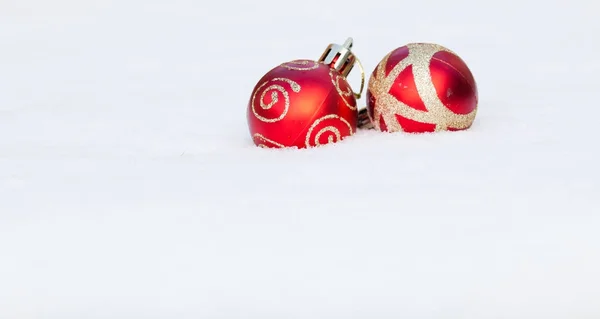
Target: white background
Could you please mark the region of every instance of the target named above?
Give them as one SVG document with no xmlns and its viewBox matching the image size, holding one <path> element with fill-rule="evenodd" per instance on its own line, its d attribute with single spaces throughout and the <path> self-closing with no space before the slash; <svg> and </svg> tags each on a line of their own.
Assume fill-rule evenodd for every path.
<svg viewBox="0 0 600 319">
<path fill-rule="evenodd" d="M 390 1 L 287 1 L 3 0 L 0 4 L 0 319 L 165 318 L 299 318 L 412 318 L 498 319 L 503 318 L 598 318 L 600 314 L 600 179 L 598 86 L 600 21 L 593 1 L 474 0 Z M 355 39 L 354 49 L 369 73 L 387 52 L 410 42 L 435 42 L 456 51 L 469 65 L 477 81 L 481 99 L 475 125 L 469 131 L 421 135 L 362 132 L 333 146 L 303 151 L 264 150 L 253 146 L 246 124 L 246 107 L 252 88 L 263 74 L 280 63 L 299 58 L 317 59 L 329 43 L 342 43 L 349 35 Z M 352 72 L 350 82 L 358 85 L 358 73 Z"/>
</svg>

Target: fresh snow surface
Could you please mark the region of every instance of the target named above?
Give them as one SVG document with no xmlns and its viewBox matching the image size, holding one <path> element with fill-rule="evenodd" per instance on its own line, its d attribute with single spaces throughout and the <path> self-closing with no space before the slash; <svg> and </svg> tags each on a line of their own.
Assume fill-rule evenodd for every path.
<svg viewBox="0 0 600 319">
<path fill-rule="evenodd" d="M 600 191 L 599 121 L 600 23 L 595 1 L 473 0 L 368 1 L 86 0 L 1 0 L 0 5 L 0 319 L 370 319 L 596 319 L 600 317 Z M 469 131 L 421 135 L 391 134 L 362 131 L 338 144 L 304 151 L 259 149 L 252 144 L 246 123 L 246 107 L 252 87 L 266 71 L 282 62 L 300 58 L 317 59 L 329 43 L 340 43 L 353 36 L 355 51 L 369 73 L 386 53 L 409 42 L 438 42 L 461 55 L 476 77 L 481 97 L 475 125 Z M 349 77 L 354 86 L 360 82 L 357 71 Z"/>
</svg>

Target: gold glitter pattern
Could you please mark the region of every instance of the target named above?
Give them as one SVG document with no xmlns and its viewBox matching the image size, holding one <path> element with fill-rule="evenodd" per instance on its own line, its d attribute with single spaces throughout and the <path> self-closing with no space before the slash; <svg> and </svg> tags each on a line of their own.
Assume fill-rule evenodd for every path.
<svg viewBox="0 0 600 319">
<path fill-rule="evenodd" d="M 376 76 L 369 81 L 369 89 L 377 100 L 372 120 L 373 125 L 379 130 L 381 130 L 379 119 L 383 118 L 389 132 L 403 131 L 395 116 L 397 114 L 414 121 L 423 123 L 436 124 L 435 131 L 447 130 L 448 128 L 461 129 L 468 128 L 476 118 L 477 106 L 472 112 L 463 115 L 454 113 L 445 106 L 439 98 L 432 80 L 429 66 L 434 54 L 440 51 L 444 51 L 456 55 L 454 52 L 442 46 L 434 44 L 419 44 L 408 44 L 409 54 L 395 66 L 386 77 L 385 73 L 386 66 L 392 52 L 385 56 L 376 69 Z M 412 64 L 412 70 L 417 91 L 428 111 L 417 110 L 396 99 L 389 92 L 399 74 Z"/>
<path fill-rule="evenodd" d="M 338 127 L 334 126 L 335 124 L 339 125 L 340 122 L 347 126 L 349 130 L 349 135 L 353 135 L 353 129 L 349 122 L 343 118 L 339 116 L 334 114 L 330 114 L 322 117 L 316 120 L 310 127 L 306 135 L 305 143 L 306 147 L 316 146 L 320 146 L 325 145 L 320 143 L 319 138 L 324 134 L 332 134 L 328 136 L 328 142 L 325 144 L 338 142 L 344 138 L 340 132 Z M 324 122 L 328 122 L 326 126 L 318 130 L 313 140 L 311 140 L 313 133 L 317 127 Z"/>
<path fill-rule="evenodd" d="M 314 70 L 318 68 L 319 67 L 319 63 L 315 61 L 307 60 L 296 60 L 292 61 L 281 64 L 281 66 L 286 68 L 289 70 L 294 70 L 303 71 Z"/>
<path fill-rule="evenodd" d="M 284 148 L 285 146 L 272 140 L 268 139 L 262 135 L 258 133 L 254 133 L 253 137 L 257 143 L 258 146 L 264 148 Z"/>
<path fill-rule="evenodd" d="M 269 123 L 273 123 L 282 120 L 286 115 L 289 109 L 290 101 L 289 93 L 282 85 L 276 84 L 272 84 L 263 90 L 262 89 L 271 82 L 283 82 L 288 84 L 293 92 L 296 93 L 300 92 L 301 88 L 299 84 L 287 78 L 275 78 L 264 82 L 256 89 L 251 101 L 252 111 L 255 117 L 261 121 Z M 280 115 L 274 118 L 270 118 L 260 115 L 256 108 L 256 95 L 262 90 L 262 92 L 259 98 L 260 106 L 261 110 L 269 110 L 276 104 L 279 102 L 279 94 L 283 95 L 284 103 L 284 108 Z M 270 92 L 271 101 L 269 103 L 265 103 L 265 96 Z"/>
<path fill-rule="evenodd" d="M 345 78 L 338 73 L 330 69 L 329 75 L 334 86 L 344 102 L 346 106 L 353 110 L 357 109 L 353 91 L 348 85 L 347 91 L 344 91 L 341 89 L 340 80 L 345 81 Z"/>
</svg>

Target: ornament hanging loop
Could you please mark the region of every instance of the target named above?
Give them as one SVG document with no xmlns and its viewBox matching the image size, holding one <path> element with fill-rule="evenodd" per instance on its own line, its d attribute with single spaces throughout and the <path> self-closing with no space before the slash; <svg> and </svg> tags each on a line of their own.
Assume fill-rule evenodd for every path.
<svg viewBox="0 0 600 319">
<path fill-rule="evenodd" d="M 361 84 L 359 93 L 353 92 L 356 99 L 360 99 L 361 96 L 364 89 L 365 79 L 365 74 L 364 69 L 361 63 L 352 52 L 351 49 L 353 45 L 353 40 L 350 36 L 344 43 L 343 45 L 334 44 L 330 44 L 318 60 L 320 62 L 325 64 L 338 71 L 342 76 L 347 77 L 357 61 L 361 72 Z"/>
<path fill-rule="evenodd" d="M 359 93 L 354 92 L 355 97 L 356 99 L 360 99 L 362 95 L 364 89 L 365 81 L 365 72 L 362 64 L 358 58 L 356 58 L 356 62 L 357 62 L 361 72 L 361 81 Z"/>
</svg>

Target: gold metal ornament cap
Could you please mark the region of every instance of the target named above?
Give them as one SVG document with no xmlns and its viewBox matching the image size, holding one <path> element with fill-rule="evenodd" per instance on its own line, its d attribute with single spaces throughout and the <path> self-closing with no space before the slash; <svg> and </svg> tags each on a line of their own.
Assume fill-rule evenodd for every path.
<svg viewBox="0 0 600 319">
<path fill-rule="evenodd" d="M 358 63 L 361 73 L 361 85 L 359 93 L 354 93 L 356 100 L 360 98 L 364 88 L 365 80 L 365 74 L 361 63 L 351 50 L 353 45 L 353 40 L 350 36 L 344 43 L 343 45 L 335 44 L 336 43 L 329 44 L 317 62 L 323 63 L 338 71 L 343 77 L 347 77 L 354 67 L 355 63 Z"/>
</svg>

